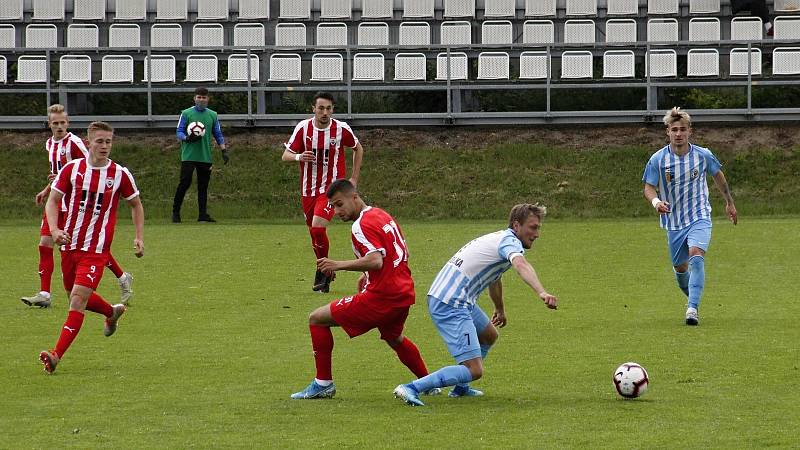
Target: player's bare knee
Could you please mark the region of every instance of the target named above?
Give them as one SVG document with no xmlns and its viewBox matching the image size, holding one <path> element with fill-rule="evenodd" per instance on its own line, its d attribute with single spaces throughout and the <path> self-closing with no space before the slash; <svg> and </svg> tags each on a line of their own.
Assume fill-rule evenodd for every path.
<svg viewBox="0 0 800 450">
<path fill-rule="evenodd" d="M 492 324 L 488 324 L 479 336 L 479 340 L 480 344 L 485 345 L 494 345 L 496 341 L 497 341 L 499 337 L 499 333 L 497 329 Z"/>
<path fill-rule="evenodd" d="M 685 273 L 688 269 L 688 263 L 684 263 L 677 266 L 674 266 L 674 270 L 678 273 Z"/>
<path fill-rule="evenodd" d="M 481 378 L 483 374 L 483 367 L 481 358 L 476 358 L 464 362 L 463 365 L 465 365 L 470 372 L 473 381 Z"/>
<path fill-rule="evenodd" d="M 41 246 L 52 248 L 54 247 L 54 242 L 51 236 L 41 236 L 39 244 Z"/>
<path fill-rule="evenodd" d="M 404 340 L 404 336 L 401 335 L 401 336 L 393 338 L 387 338 L 382 336 L 381 339 L 383 339 L 390 347 L 395 348 L 402 344 L 403 340 Z"/>
</svg>

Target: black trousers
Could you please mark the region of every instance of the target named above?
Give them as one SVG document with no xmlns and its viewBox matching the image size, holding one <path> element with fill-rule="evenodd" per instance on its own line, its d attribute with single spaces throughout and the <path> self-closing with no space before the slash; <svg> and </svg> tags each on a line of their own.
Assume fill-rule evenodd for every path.
<svg viewBox="0 0 800 450">
<path fill-rule="evenodd" d="M 763 23 L 765 24 L 771 21 L 768 8 L 765 0 L 731 0 L 732 15 L 736 15 L 739 11 L 749 11 L 751 15 L 761 18 Z"/>
<path fill-rule="evenodd" d="M 180 181 L 175 194 L 173 205 L 173 213 L 179 214 L 181 209 L 185 194 L 191 185 L 193 173 L 196 168 L 197 174 L 197 189 L 199 216 L 203 216 L 207 214 L 207 193 L 210 180 L 212 163 L 208 163 L 192 161 L 181 161 Z"/>
</svg>

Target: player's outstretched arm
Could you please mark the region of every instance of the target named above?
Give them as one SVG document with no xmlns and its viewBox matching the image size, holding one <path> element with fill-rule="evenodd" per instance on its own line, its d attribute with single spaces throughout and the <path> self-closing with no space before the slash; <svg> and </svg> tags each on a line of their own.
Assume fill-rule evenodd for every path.
<svg viewBox="0 0 800 450">
<path fill-rule="evenodd" d="M 713 177 L 714 182 L 720 192 L 726 201 L 726 214 L 735 226 L 738 222 L 738 217 L 733 198 L 728 184 L 723 172 L 720 169 Z"/>
<path fill-rule="evenodd" d="M 317 269 L 325 273 L 330 273 L 343 270 L 348 271 L 363 272 L 382 269 L 383 263 L 383 254 L 377 251 L 375 251 L 355 260 L 343 261 L 337 261 L 326 258 L 321 258 L 317 260 Z"/>
<path fill-rule="evenodd" d="M 648 183 L 644 183 L 644 195 L 648 202 L 652 204 L 659 214 L 665 214 L 670 212 L 670 206 L 668 202 L 663 201 L 659 199 L 656 187 Z"/>
<path fill-rule="evenodd" d="M 358 180 L 360 176 L 360 169 L 363 161 L 364 149 L 359 141 L 353 149 L 353 161 L 352 172 L 351 177 L 349 181 L 355 186 L 359 185 L 358 184 Z"/>
<path fill-rule="evenodd" d="M 135 229 L 135 237 L 133 242 L 134 246 L 135 254 L 138 257 L 142 257 L 144 253 L 143 231 L 144 221 L 144 213 L 142 204 L 139 195 L 128 201 L 131 211 L 132 219 Z"/>
<path fill-rule="evenodd" d="M 64 194 L 56 190 L 51 190 L 45 206 L 45 211 L 48 224 L 51 231 L 51 235 L 55 243 L 60 245 L 65 244 L 70 240 L 70 236 L 61 229 L 58 228 L 58 218 L 61 202 Z"/>
<path fill-rule="evenodd" d="M 495 310 L 491 318 L 491 323 L 498 328 L 504 327 L 507 323 L 507 319 L 505 315 L 504 308 L 502 285 L 501 279 L 499 279 L 489 286 L 489 296 L 495 307 Z"/>
<path fill-rule="evenodd" d="M 547 292 L 539 280 L 537 275 L 534 269 L 526 259 L 522 255 L 512 258 L 512 266 L 520 276 L 538 295 L 544 302 L 547 307 L 551 309 L 557 309 L 557 298 Z"/>
<path fill-rule="evenodd" d="M 287 162 L 298 162 L 300 161 L 311 162 L 315 160 L 314 152 L 309 151 L 305 151 L 302 153 L 295 153 L 285 149 L 282 155 L 282 161 Z"/>
</svg>

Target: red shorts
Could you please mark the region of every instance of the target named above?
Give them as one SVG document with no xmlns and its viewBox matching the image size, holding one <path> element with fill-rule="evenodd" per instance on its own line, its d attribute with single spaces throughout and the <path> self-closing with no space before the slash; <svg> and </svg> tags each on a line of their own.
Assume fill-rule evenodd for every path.
<svg viewBox="0 0 800 450">
<path fill-rule="evenodd" d="M 71 291 L 74 284 L 76 284 L 96 290 L 102 277 L 104 269 L 109 259 L 109 253 L 95 253 L 76 250 L 62 252 L 61 261 L 61 265 L 63 277 L 63 283 L 66 290 Z"/>
<path fill-rule="evenodd" d="M 318 216 L 328 221 L 332 220 L 334 213 L 334 209 L 330 204 L 326 195 L 324 194 L 320 194 L 315 196 L 302 197 L 302 206 L 306 221 L 307 226 L 311 227 L 312 220 L 314 216 Z"/>
<path fill-rule="evenodd" d="M 51 231 L 48 224 L 46 215 L 46 211 L 43 211 L 43 215 L 41 224 L 40 229 L 40 236 L 44 236 L 51 237 Z M 59 211 L 57 222 L 59 228 L 63 229 L 65 221 L 66 212 L 62 211 Z"/>
<path fill-rule="evenodd" d="M 335 322 L 352 338 L 365 333 L 373 329 L 378 328 L 381 338 L 388 341 L 395 339 L 402 335 L 403 330 L 410 306 L 395 306 L 369 292 L 362 292 L 354 296 L 346 297 L 330 303 L 331 314 Z"/>
</svg>

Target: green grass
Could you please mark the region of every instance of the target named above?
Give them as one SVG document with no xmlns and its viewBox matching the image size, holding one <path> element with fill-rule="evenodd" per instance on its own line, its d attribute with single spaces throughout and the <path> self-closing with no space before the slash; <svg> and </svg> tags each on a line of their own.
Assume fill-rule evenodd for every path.
<svg viewBox="0 0 800 450">
<path fill-rule="evenodd" d="M 374 332 L 350 341 L 340 330 L 335 330 L 334 371 L 339 394 L 331 401 L 290 401 L 287 395 L 304 387 L 314 374 L 307 324 L 307 312 L 325 302 L 353 292 L 357 274 L 342 273 L 328 296 L 310 292 L 313 258 L 305 228 L 299 225 L 150 225 L 146 230 L 146 257 L 138 261 L 131 253 L 131 226 L 121 226 L 114 247 L 116 258 L 135 276 L 133 304 L 113 338 L 102 337 L 102 319 L 89 313 L 81 333 L 53 376 L 43 374 L 36 354 L 54 343 L 65 316 L 65 294 L 57 292 L 53 309 L 27 309 L 16 298 L 36 290 L 36 226 L 0 225 L 0 291 L 7 297 L 0 305 L 0 383 L 3 387 L 0 447 L 5 448 L 405 448 L 728 448 L 797 447 L 800 423 L 798 377 L 800 311 L 796 303 L 796 251 L 792 251 L 800 219 L 746 219 L 736 227 L 717 220 L 707 262 L 707 287 L 698 328 L 682 325 L 685 301 L 673 281 L 663 234 L 652 217 L 645 221 L 548 221 L 529 257 L 547 288 L 561 299 L 558 311 L 548 311 L 512 272 L 503 278 L 509 323 L 487 361 L 485 378 L 474 384 L 488 395 L 477 399 L 430 398 L 426 408 L 409 408 L 391 397 L 391 389 L 412 377 Z M 440 266 L 469 238 L 502 227 L 502 222 L 404 222 L 419 304 Z M 413 307 L 405 331 L 417 343 L 431 370 L 452 363 L 423 306 Z M 649 370 L 653 382 L 645 397 L 630 402 L 617 397 L 610 379 L 615 366 L 631 359 Z M 338 224 L 330 229 L 333 257 L 350 258 L 348 227 Z M 113 301 L 119 290 L 108 272 L 99 292 Z M 491 312 L 485 295 L 480 304 Z"/>
</svg>

